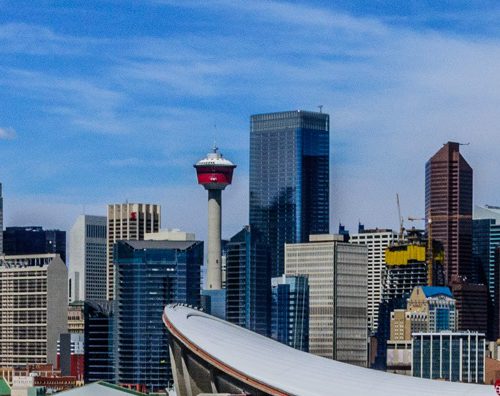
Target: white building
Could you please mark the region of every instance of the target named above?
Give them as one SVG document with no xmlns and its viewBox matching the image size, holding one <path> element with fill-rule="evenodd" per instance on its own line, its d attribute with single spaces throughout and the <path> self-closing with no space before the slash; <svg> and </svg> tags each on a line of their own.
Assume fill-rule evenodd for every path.
<svg viewBox="0 0 500 396">
<path fill-rule="evenodd" d="M 158 232 L 144 233 L 144 240 L 158 240 L 179 241 L 192 241 L 196 240 L 195 234 L 193 233 L 182 231 L 179 229 L 162 229 Z"/>
<path fill-rule="evenodd" d="M 20 366 L 28 364 L 42 364 L 49 363 L 56 364 L 57 342 L 60 334 L 67 332 L 67 325 L 68 275 L 66 266 L 58 254 L 39 254 L 37 255 L 11 256 L 0 256 L 0 316 L 1 320 L 0 333 L 0 367 Z"/>
<path fill-rule="evenodd" d="M 107 227 L 107 298 L 110 300 L 114 299 L 115 288 L 114 285 L 113 246 L 116 241 L 121 240 L 144 240 L 145 234 L 150 233 L 155 233 L 159 231 L 161 222 L 161 209 L 160 205 L 153 204 L 131 203 L 126 203 L 122 204 L 112 204 L 108 205 Z"/>
<path fill-rule="evenodd" d="M 379 305 L 381 301 L 383 288 L 383 273 L 385 266 L 385 249 L 397 239 L 397 234 L 391 230 L 381 229 L 367 230 L 350 236 L 350 243 L 355 244 L 362 244 L 368 246 L 368 328 L 372 333 L 376 332 L 378 325 L 378 321 Z"/>
<path fill-rule="evenodd" d="M 69 302 L 99 299 L 106 299 L 106 286 L 107 282 L 106 271 L 106 265 L 107 261 L 106 256 L 107 243 L 106 234 L 106 217 L 102 216 L 80 215 L 71 229 L 69 237 Z"/>
<path fill-rule="evenodd" d="M 309 283 L 309 352 L 313 354 L 360 366 L 367 367 L 367 247 L 342 242 L 344 237 L 335 235 L 310 235 L 310 243 L 285 244 L 285 275 L 306 275 Z"/>
</svg>

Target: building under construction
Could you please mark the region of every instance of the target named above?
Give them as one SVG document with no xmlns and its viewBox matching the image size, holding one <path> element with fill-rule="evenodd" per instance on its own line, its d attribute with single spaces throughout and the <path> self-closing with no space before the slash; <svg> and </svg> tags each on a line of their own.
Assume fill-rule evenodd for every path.
<svg viewBox="0 0 500 396">
<path fill-rule="evenodd" d="M 385 368 L 386 362 L 386 347 L 390 334 L 390 315 L 393 310 L 405 308 L 407 300 L 414 288 L 418 286 L 437 285 L 444 285 L 444 278 L 442 268 L 444 256 L 442 246 L 434 240 L 431 253 L 428 249 L 430 245 L 424 235 L 424 231 L 413 228 L 406 231 L 406 238 L 395 243 L 387 248 L 385 253 L 386 263 L 383 278 L 383 293 L 379 311 L 377 338 L 377 355 L 375 368 Z M 429 272 L 430 262 L 433 264 Z"/>
</svg>

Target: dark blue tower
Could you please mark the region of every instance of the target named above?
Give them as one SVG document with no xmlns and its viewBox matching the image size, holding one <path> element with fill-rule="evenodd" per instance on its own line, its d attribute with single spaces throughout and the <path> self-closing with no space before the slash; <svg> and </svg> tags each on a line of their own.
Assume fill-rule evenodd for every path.
<svg viewBox="0 0 500 396">
<path fill-rule="evenodd" d="M 250 226 L 258 232 L 269 246 L 271 257 L 271 273 L 273 277 L 280 276 L 284 273 L 284 243 L 307 242 L 310 234 L 321 234 L 329 232 L 329 114 L 297 110 L 284 112 L 254 115 L 251 118 L 250 143 Z"/>
</svg>

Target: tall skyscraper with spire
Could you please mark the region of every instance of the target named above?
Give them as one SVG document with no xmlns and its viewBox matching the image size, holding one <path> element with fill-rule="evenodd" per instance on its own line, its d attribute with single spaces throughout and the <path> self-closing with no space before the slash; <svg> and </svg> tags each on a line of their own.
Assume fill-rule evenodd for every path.
<svg viewBox="0 0 500 396">
<path fill-rule="evenodd" d="M 261 235 L 261 239 L 269 245 L 271 258 L 271 276 L 276 277 L 284 274 L 284 244 L 306 242 L 311 234 L 329 234 L 329 114 L 298 110 L 283 112 L 255 115 L 251 116 L 250 137 L 250 202 L 249 219 L 252 230 Z"/>
<path fill-rule="evenodd" d="M 472 214 L 473 184 L 473 170 L 461 154 L 459 150 L 461 144 L 454 142 L 447 142 L 426 164 L 426 175 L 425 184 L 426 188 L 425 202 L 427 225 L 427 230 L 433 239 L 442 242 L 444 249 L 444 267 L 445 277 L 448 283 L 455 279 L 466 278 L 469 282 L 473 282 L 475 276 L 472 263 Z"/>
</svg>

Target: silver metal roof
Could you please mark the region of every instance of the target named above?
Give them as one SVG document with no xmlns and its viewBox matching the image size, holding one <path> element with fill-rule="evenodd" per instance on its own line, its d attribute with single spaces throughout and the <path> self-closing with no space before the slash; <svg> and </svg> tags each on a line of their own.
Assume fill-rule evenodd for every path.
<svg viewBox="0 0 500 396">
<path fill-rule="evenodd" d="M 242 373 L 247 377 L 291 395 L 310 396 L 323 396 L 329 393 L 338 396 L 366 395 L 375 396 L 400 395 L 417 396 L 450 396 L 495 395 L 494 387 L 490 385 L 477 385 L 430 380 L 382 372 L 346 364 L 299 351 L 253 332 L 185 306 L 177 305 L 168 305 L 164 311 L 164 318 L 184 337 L 206 354 L 220 362 L 223 366 Z"/>
</svg>

